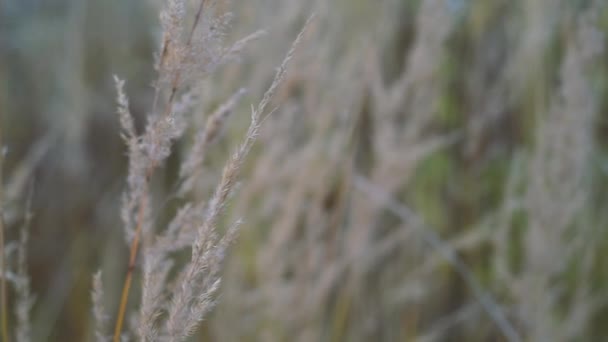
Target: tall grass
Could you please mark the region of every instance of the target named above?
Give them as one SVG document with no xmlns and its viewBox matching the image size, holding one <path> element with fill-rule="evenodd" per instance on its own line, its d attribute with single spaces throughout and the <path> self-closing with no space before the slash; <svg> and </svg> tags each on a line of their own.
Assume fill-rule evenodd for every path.
<svg viewBox="0 0 608 342">
<path fill-rule="evenodd" d="M 292 48 L 279 68 L 271 85 L 256 108 L 252 107 L 251 122 L 244 139 L 226 163 L 214 194 L 206 204 L 193 202 L 184 204 L 185 208 L 204 208 L 204 216 L 193 210 L 180 212 L 171 223 L 168 231 L 155 234 L 151 217 L 149 185 L 155 171 L 171 153 L 171 144 L 184 133 L 184 106 L 176 101 L 179 95 L 196 87 L 202 77 L 210 73 L 227 59 L 239 53 L 247 43 L 259 37 L 257 33 L 240 40 L 230 47 L 223 47 L 221 30 L 228 24 L 225 15 L 216 12 L 215 4 L 200 0 L 197 6 L 191 27 L 187 28 L 186 2 L 180 1 L 169 1 L 161 13 L 163 39 L 156 68 L 159 75 L 155 87 L 152 118 L 142 136 L 137 135 L 133 119 L 129 111 L 129 103 L 123 89 L 124 82 L 115 77 L 118 93 L 118 111 L 125 141 L 129 147 L 129 189 L 125 197 L 122 215 L 126 230 L 127 239 L 131 244 L 128 266 L 115 326 L 114 342 L 120 341 L 140 243 L 143 242 L 144 274 L 140 316 L 137 330 L 140 340 L 156 340 L 160 338 L 175 341 L 184 340 L 195 332 L 198 325 L 213 307 L 221 279 L 220 273 L 224 256 L 235 237 L 238 223 L 223 233 L 218 230 L 219 219 L 234 188 L 240 169 L 258 134 L 262 122 L 266 117 L 266 107 L 285 76 L 287 65 L 303 35 L 298 35 Z M 207 138 L 217 134 L 214 126 L 222 124 L 220 115 L 237 100 L 233 97 L 217 114 L 210 117 L 201 143 L 195 145 L 194 160 L 182 167 L 182 178 L 186 180 L 194 177 L 200 163 L 196 161 L 206 152 L 201 144 L 207 143 Z M 191 249 L 191 261 L 176 271 L 178 275 L 168 303 L 159 298 L 165 294 L 172 263 L 168 254 L 186 248 Z M 166 326 L 159 329 L 157 321 L 164 311 L 168 314 Z M 195 237 L 185 244 L 180 235 Z M 94 291 L 96 297 L 101 291 Z"/>
<path fill-rule="evenodd" d="M 213 0 L 136 2 L 63 0 L 52 3 L 27 1 L 0 4 L 0 143 L 8 153 L 0 156 L 0 226 L 3 340 L 18 341 L 166 341 L 214 340 L 221 341 L 448 341 L 560 341 L 601 340 L 606 334 L 606 221 L 606 66 L 607 7 L 602 1 L 527 1 L 365 0 L 337 1 L 259 0 L 244 2 Z"/>
</svg>

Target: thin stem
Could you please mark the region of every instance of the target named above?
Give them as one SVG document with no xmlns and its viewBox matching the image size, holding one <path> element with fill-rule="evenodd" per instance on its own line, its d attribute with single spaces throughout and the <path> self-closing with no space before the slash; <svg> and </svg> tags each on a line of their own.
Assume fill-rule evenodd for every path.
<svg viewBox="0 0 608 342">
<path fill-rule="evenodd" d="M 120 337 L 124 320 L 126 313 L 126 309 L 136 262 L 137 254 L 139 247 L 141 233 L 144 221 L 145 207 L 146 207 L 147 197 L 144 192 L 141 198 L 138 210 L 137 225 L 133 240 L 131 244 L 129 262 L 125 281 L 122 292 L 118 315 L 115 327 L 113 342 L 120 342 Z M 148 183 L 153 171 L 154 166 L 151 166 L 146 173 L 146 183 Z"/>
<path fill-rule="evenodd" d="M 205 0 L 201 0 L 199 7 L 195 16 L 195 18 L 188 39 L 187 45 L 189 46 L 191 43 L 194 33 L 195 30 L 198 25 L 199 22 L 203 11 L 204 5 L 206 1 Z"/>
<path fill-rule="evenodd" d="M 170 94 L 165 112 L 164 112 L 163 116 L 167 116 L 169 115 L 178 90 L 181 79 L 181 70 L 177 70 L 174 78 L 172 82 Z M 206 0 L 201 0 L 198 7 L 193 24 L 189 33 L 188 39 L 186 43 L 186 52 L 191 48 L 192 42 L 193 37 L 203 12 L 204 6 Z M 166 51 L 163 51 L 163 58 L 166 54 Z"/>
</svg>

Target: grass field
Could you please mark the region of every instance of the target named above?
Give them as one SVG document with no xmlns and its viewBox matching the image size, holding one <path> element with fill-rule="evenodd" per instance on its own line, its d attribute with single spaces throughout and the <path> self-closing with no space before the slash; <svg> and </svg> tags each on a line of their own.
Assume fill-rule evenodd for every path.
<svg viewBox="0 0 608 342">
<path fill-rule="evenodd" d="M 600 0 L 149 0 L 9 0 L 0 2 L 0 276 L 0 341 L 602 341 L 608 334 L 608 190 L 608 2 Z"/>
</svg>

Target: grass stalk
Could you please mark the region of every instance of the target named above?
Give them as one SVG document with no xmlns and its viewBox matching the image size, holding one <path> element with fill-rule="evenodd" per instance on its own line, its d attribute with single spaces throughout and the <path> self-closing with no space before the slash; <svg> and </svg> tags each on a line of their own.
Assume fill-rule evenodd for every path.
<svg viewBox="0 0 608 342">
<path fill-rule="evenodd" d="M 134 271 L 138 253 L 141 233 L 144 222 L 144 213 L 147 200 L 147 197 L 144 193 L 140 201 L 138 211 L 137 224 L 133 240 L 131 244 L 129 260 L 127 272 L 121 296 L 121 298 L 113 339 L 114 342 L 120 342 L 120 337 L 125 316 Z M 146 181 L 148 184 L 154 167 L 151 167 L 146 174 Z"/>
</svg>

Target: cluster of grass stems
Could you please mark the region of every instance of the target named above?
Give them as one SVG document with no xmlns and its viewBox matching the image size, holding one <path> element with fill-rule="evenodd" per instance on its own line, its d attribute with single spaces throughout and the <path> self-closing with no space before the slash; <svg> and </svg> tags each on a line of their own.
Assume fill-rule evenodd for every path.
<svg viewBox="0 0 608 342">
<path fill-rule="evenodd" d="M 110 119 L 118 125 L 127 156 L 126 186 L 118 212 L 108 212 L 99 198 L 90 211 L 120 218 L 122 241 L 129 247 L 126 259 L 103 255 L 90 283 L 92 323 L 75 322 L 66 329 L 99 341 L 186 341 L 198 338 L 223 341 L 389 341 L 500 340 L 561 341 L 592 340 L 608 332 L 602 324 L 607 305 L 602 288 L 608 281 L 601 252 L 607 242 L 604 186 L 607 170 L 601 168 L 608 124 L 601 114 L 607 89 L 606 39 L 608 8 L 601 0 L 582 1 L 579 6 L 548 0 L 520 4 L 525 14 L 510 2 L 355 0 L 350 4 L 327 1 L 261 1 L 235 8 L 233 17 L 222 0 L 165 0 L 160 7 L 160 28 L 151 93 L 131 101 L 126 80 L 113 76 L 118 112 Z M 38 139 L 21 162 L 10 160 L 10 174 L 4 178 L 6 117 L 0 95 L 0 335 L 2 340 L 24 342 L 50 338 L 49 320 L 55 288 L 36 298 L 28 270 L 30 230 L 50 223 L 35 218 L 46 195 L 39 195 L 36 176 L 45 173 L 55 155 L 84 153 L 72 145 L 86 140 L 84 131 L 62 135 L 54 130 Z M 87 162 L 62 164 L 64 174 L 94 174 L 92 156 Z M 232 27 L 234 20 L 272 22 L 268 29 L 240 35 L 246 25 Z M 52 127 L 74 127 L 74 116 L 54 116 Z M 254 96 L 261 96 L 256 105 L 242 106 Z M 292 42 L 282 61 L 276 59 Z M 74 14 L 74 25 L 86 25 Z M 75 14 L 87 11 L 74 5 Z"/>
</svg>

